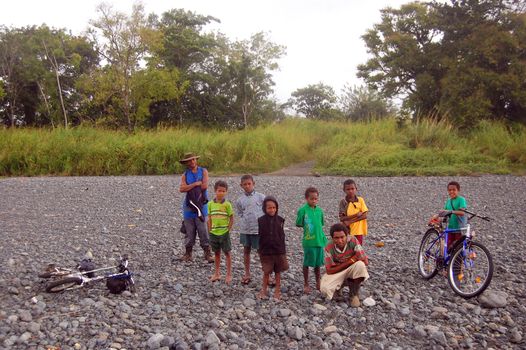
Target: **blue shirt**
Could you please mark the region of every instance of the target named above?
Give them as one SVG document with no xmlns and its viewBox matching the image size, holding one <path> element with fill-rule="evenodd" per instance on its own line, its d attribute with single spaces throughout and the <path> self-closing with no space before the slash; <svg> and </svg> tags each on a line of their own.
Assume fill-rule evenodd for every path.
<svg viewBox="0 0 526 350">
<path fill-rule="evenodd" d="M 264 215 L 263 208 L 262 206 L 265 196 L 257 191 L 253 191 L 249 194 L 245 193 L 238 198 L 235 202 L 235 211 L 239 218 L 239 227 L 240 233 L 245 234 L 258 234 L 258 218 Z"/>
<path fill-rule="evenodd" d="M 195 182 L 199 181 L 203 181 L 203 176 L 205 168 L 198 167 L 196 173 L 194 173 L 190 170 L 187 169 L 185 172 L 185 176 L 186 182 L 189 185 Z M 185 194 L 185 199 L 182 205 L 183 211 L 183 215 L 184 219 L 194 218 L 198 217 L 197 213 L 193 211 L 186 205 L 187 199 Z M 200 208 L 204 216 L 207 216 L 208 212 L 208 208 L 207 205 L 204 205 Z M 205 196 L 208 200 L 207 190 L 205 190 Z"/>
</svg>

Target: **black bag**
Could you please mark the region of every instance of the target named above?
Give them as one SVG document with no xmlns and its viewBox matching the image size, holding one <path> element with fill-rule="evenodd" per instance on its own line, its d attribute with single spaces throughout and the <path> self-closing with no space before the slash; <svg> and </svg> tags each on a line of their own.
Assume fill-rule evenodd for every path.
<svg viewBox="0 0 526 350">
<path fill-rule="evenodd" d="M 127 288 L 127 282 L 126 278 L 123 278 L 115 277 L 113 278 L 108 278 L 106 281 L 106 285 L 110 292 L 110 293 L 115 294 L 119 294 L 126 290 Z"/>
<path fill-rule="evenodd" d="M 96 268 L 96 266 L 94 262 L 93 263 L 91 259 L 85 259 L 81 260 L 78 267 L 79 271 L 83 272 L 95 270 Z M 87 277 L 92 278 L 95 276 L 94 272 L 90 272 L 86 274 Z"/>
</svg>

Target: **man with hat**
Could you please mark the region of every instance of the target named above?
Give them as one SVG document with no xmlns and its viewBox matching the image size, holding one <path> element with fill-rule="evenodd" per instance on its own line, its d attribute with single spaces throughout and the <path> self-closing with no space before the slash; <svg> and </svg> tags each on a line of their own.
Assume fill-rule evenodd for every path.
<svg viewBox="0 0 526 350">
<path fill-rule="evenodd" d="M 183 223 L 185 231 L 185 253 L 181 258 L 182 261 L 188 262 L 192 260 L 192 251 L 197 235 L 199 236 L 200 244 L 204 252 L 204 259 L 210 263 L 215 261 L 211 254 L 209 243 L 209 239 L 206 222 L 207 210 L 207 204 L 208 171 L 204 168 L 197 166 L 197 160 L 200 156 L 190 153 L 185 153 L 183 158 L 178 161 L 187 167 L 182 176 L 179 191 L 186 194 L 183 204 Z"/>
</svg>

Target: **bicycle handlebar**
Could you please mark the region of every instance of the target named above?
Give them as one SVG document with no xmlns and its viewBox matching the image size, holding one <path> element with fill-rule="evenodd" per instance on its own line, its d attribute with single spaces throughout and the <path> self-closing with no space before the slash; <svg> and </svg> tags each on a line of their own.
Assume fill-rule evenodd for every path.
<svg viewBox="0 0 526 350">
<path fill-rule="evenodd" d="M 491 218 L 490 218 L 486 216 L 482 216 L 475 213 L 469 211 L 465 209 L 459 209 L 462 211 L 468 214 L 472 215 L 472 217 L 477 217 L 489 222 L 490 220 L 491 222 Z"/>
</svg>

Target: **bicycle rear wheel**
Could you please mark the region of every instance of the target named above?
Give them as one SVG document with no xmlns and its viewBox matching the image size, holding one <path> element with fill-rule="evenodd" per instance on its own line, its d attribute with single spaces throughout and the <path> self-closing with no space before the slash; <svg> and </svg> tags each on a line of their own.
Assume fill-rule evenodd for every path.
<svg viewBox="0 0 526 350">
<path fill-rule="evenodd" d="M 50 282 L 45 288 L 46 292 L 51 293 L 56 293 L 61 292 L 65 290 L 70 289 L 74 287 L 82 284 L 82 278 L 80 277 L 70 277 L 66 278 Z"/>
<path fill-rule="evenodd" d="M 477 242 L 471 241 L 466 243 L 465 248 L 463 244 L 459 245 L 452 254 L 451 262 L 448 267 L 448 280 L 451 287 L 455 293 L 464 298 L 472 298 L 482 293 L 489 285 L 491 281 L 494 267 L 491 255 L 485 246 Z"/>
<path fill-rule="evenodd" d="M 424 235 L 421 242 L 419 250 L 418 259 L 418 267 L 419 271 L 423 278 L 427 279 L 431 279 L 436 275 L 438 271 L 437 266 L 437 259 L 440 254 L 440 244 L 438 239 L 439 233 L 436 229 L 432 228 L 427 231 Z"/>
</svg>

